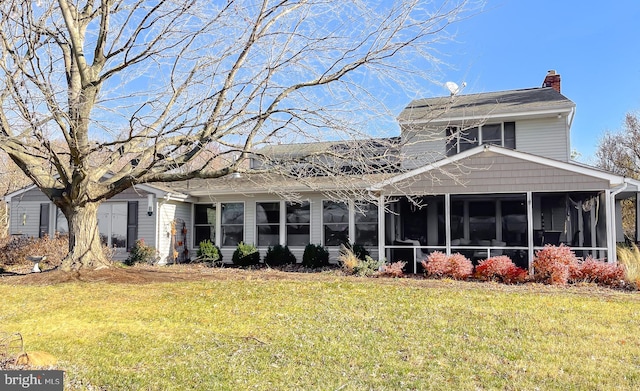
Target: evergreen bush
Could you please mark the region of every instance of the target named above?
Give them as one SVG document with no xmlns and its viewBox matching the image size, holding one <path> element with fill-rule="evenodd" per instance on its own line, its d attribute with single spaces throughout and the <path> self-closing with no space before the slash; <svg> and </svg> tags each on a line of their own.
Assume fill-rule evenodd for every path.
<svg viewBox="0 0 640 391">
<path fill-rule="evenodd" d="M 255 245 L 251 244 L 247 244 L 240 242 L 237 247 L 232 256 L 232 262 L 236 265 L 245 267 L 259 264 L 260 260 L 260 255 L 258 250 Z"/>
<path fill-rule="evenodd" d="M 133 246 L 130 251 L 129 256 L 124 262 L 126 265 L 131 266 L 137 263 L 147 263 L 152 264 L 156 259 L 156 250 L 152 247 L 145 244 L 144 239 L 138 239 Z"/>
<path fill-rule="evenodd" d="M 209 263 L 213 265 L 218 265 L 222 264 L 223 258 L 220 248 L 215 245 L 209 240 L 205 240 L 199 243 L 199 247 L 197 253 L 197 259 L 200 261 Z"/>
<path fill-rule="evenodd" d="M 287 246 L 283 246 L 279 244 L 272 247 L 269 247 L 263 259 L 264 263 L 270 266 L 277 266 L 291 264 L 295 264 L 297 261 L 295 257 Z"/>
<path fill-rule="evenodd" d="M 302 265 L 306 267 L 313 268 L 317 268 L 327 266 L 329 265 L 329 252 L 325 248 L 320 245 L 308 244 L 305 248 L 303 256 Z"/>
</svg>

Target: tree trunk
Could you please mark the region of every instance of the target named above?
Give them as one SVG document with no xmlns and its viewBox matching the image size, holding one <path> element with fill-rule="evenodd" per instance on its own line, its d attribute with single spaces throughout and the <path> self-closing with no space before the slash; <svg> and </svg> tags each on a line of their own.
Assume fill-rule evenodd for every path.
<svg viewBox="0 0 640 391">
<path fill-rule="evenodd" d="M 97 211 L 100 203 L 84 203 L 86 204 L 72 206 L 62 209 L 68 221 L 69 231 L 69 252 L 62 262 L 61 269 L 67 271 L 86 269 L 98 269 L 112 266 L 111 263 L 104 253 L 99 231 L 97 217 Z"/>
</svg>

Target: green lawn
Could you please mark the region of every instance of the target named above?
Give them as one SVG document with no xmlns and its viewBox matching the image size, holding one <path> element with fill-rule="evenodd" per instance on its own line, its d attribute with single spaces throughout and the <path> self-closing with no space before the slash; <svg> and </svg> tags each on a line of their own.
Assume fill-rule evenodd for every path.
<svg viewBox="0 0 640 391">
<path fill-rule="evenodd" d="M 640 389 L 640 294 L 585 287 L 558 288 L 535 285 L 515 287 L 445 281 L 361 279 L 322 275 L 312 278 L 291 273 L 280 279 L 264 279 L 262 274 L 246 272 L 216 281 L 143 284 L 70 283 L 48 286 L 0 285 L 0 330 L 23 333 L 27 350 L 45 350 L 59 357 L 69 389 L 84 389 L 90 385 L 109 390 L 459 390 L 496 389 L 519 390 L 549 389 L 626 390 Z"/>
</svg>

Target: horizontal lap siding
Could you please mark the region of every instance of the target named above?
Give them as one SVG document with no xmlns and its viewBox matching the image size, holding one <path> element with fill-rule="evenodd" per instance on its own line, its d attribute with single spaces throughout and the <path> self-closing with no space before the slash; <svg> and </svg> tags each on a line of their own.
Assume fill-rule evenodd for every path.
<svg viewBox="0 0 640 391">
<path fill-rule="evenodd" d="M 20 200 L 16 202 L 15 197 L 10 206 L 10 234 L 15 235 L 22 235 L 32 237 L 39 237 L 40 209 L 41 203 L 47 203 L 46 196 L 44 201 L 24 201 Z M 26 219 L 22 217 L 26 215 Z"/>
<path fill-rule="evenodd" d="M 171 253 L 170 255 L 171 235 L 171 222 L 175 219 L 177 206 L 175 203 L 160 203 L 158 214 L 158 242 L 157 249 L 159 253 L 159 257 L 161 261 L 170 263 L 174 261 Z"/>
<path fill-rule="evenodd" d="M 520 151 L 561 161 L 569 162 L 569 150 L 568 129 L 565 117 L 559 118 L 554 117 L 534 120 L 521 120 L 516 123 L 516 149 Z"/>
<path fill-rule="evenodd" d="M 414 169 L 439 160 L 446 157 L 446 146 L 444 130 L 422 129 L 418 131 L 403 129 L 402 136 L 402 167 L 409 170 Z"/>
<path fill-rule="evenodd" d="M 399 184 L 403 191 L 409 194 L 446 194 L 500 193 L 534 191 L 565 191 L 600 190 L 609 188 L 608 181 L 540 164 L 523 161 L 518 159 L 489 152 L 485 152 L 480 156 L 475 156 L 461 161 L 459 166 L 448 165 L 443 167 L 442 171 L 434 171 L 406 181 L 404 186 Z M 447 176 L 452 175 L 455 179 L 451 179 Z"/>
</svg>

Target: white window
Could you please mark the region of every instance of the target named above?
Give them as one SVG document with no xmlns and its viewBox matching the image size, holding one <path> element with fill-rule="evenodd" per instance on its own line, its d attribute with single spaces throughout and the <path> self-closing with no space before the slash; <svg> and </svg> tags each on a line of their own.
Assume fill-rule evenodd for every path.
<svg viewBox="0 0 640 391">
<path fill-rule="evenodd" d="M 256 202 L 256 230 L 257 234 L 256 241 L 256 246 L 274 246 L 280 243 L 280 202 Z"/>
<path fill-rule="evenodd" d="M 102 204 L 98 207 L 98 226 L 102 243 L 105 245 L 118 249 L 126 249 L 127 245 L 127 202 L 111 202 Z"/>
<path fill-rule="evenodd" d="M 215 244 L 216 236 L 216 205 L 206 204 L 196 204 L 194 207 L 194 225 L 195 241 L 194 245 L 197 246 L 203 241 L 208 240 Z"/>
<path fill-rule="evenodd" d="M 324 246 L 337 246 L 348 243 L 349 239 L 349 209 L 348 204 L 342 202 L 328 201 L 323 201 L 323 212 Z"/>
<path fill-rule="evenodd" d="M 239 242 L 244 240 L 244 203 L 221 203 L 221 242 L 222 246 L 236 247 Z"/>
<path fill-rule="evenodd" d="M 464 128 L 454 126 L 446 128 L 446 151 L 448 157 L 467 150 L 479 145 L 486 144 L 496 145 L 511 149 L 515 149 L 515 122 L 503 122 L 505 123 L 487 124 L 478 127 Z"/>
<path fill-rule="evenodd" d="M 310 243 L 310 203 L 306 201 L 299 203 L 286 202 L 286 244 L 289 246 L 305 246 Z"/>
</svg>

